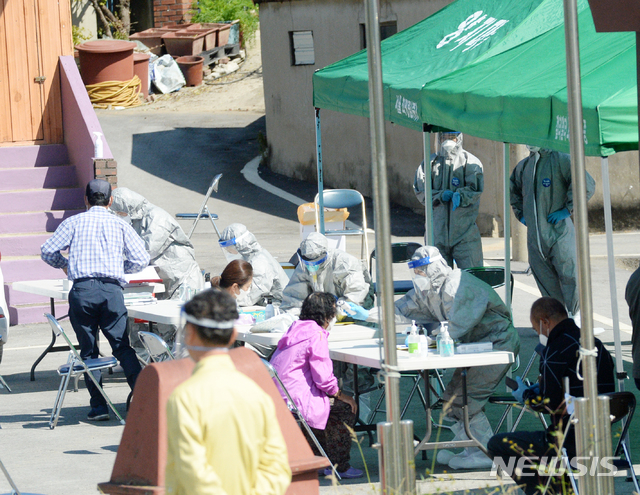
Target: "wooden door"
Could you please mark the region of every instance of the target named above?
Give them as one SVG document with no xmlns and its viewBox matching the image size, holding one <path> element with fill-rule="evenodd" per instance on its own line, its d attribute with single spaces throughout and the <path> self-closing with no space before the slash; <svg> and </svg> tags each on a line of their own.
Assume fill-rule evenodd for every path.
<svg viewBox="0 0 640 495">
<path fill-rule="evenodd" d="M 60 55 L 72 55 L 70 0 L 0 0 L 0 145 L 33 144 L 51 144 L 63 142 L 60 79 L 58 60 Z"/>
</svg>

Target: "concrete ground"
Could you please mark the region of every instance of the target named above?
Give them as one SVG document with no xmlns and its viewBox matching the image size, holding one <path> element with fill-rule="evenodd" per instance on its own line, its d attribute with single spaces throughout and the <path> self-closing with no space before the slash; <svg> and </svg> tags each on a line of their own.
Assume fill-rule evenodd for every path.
<svg viewBox="0 0 640 495">
<path fill-rule="evenodd" d="M 296 215 L 297 204 L 302 201 L 313 201 L 316 186 L 275 175 L 251 162 L 259 153 L 257 136 L 264 128 L 264 116 L 247 112 L 216 114 L 154 113 L 128 112 L 100 112 L 99 117 L 118 164 L 119 185 L 131 188 L 171 213 L 197 211 L 211 179 L 217 173 L 224 173 L 219 190 L 209 202 L 209 209 L 221 216 L 217 224 L 220 229 L 233 222 L 245 223 L 264 246 L 281 261 L 287 261 L 299 245 L 299 226 Z M 50 329 L 44 324 L 12 327 L 0 368 L 0 372 L 14 392 L 0 391 L 1 459 L 21 491 L 51 495 L 95 493 L 97 483 L 109 480 L 123 428 L 115 420 L 99 423 L 87 423 L 88 395 L 82 382 L 78 393 L 68 392 L 58 427 L 50 431 L 48 422 L 58 385 L 56 368 L 65 361 L 65 353 L 49 354 L 39 366 L 35 382 L 30 382 L 28 374 L 31 365 L 50 339 Z M 419 493 L 496 493 L 515 489 L 508 481 L 501 482 L 486 471 L 447 472 L 434 464 L 431 453 L 426 461 L 416 457 L 416 470 L 419 480 Z M 612 349 L 611 305 L 604 235 L 590 237 L 595 325 L 606 329 L 600 338 Z M 630 373 L 630 322 L 624 296 L 624 287 L 631 272 L 626 259 L 640 256 L 640 232 L 615 234 L 617 303 L 622 331 L 624 367 Z M 524 274 L 527 264 L 514 262 L 515 284 L 513 295 L 514 322 L 521 336 L 523 361 L 527 361 L 537 340 L 528 323 L 528 309 L 538 295 L 533 277 Z M 367 436 L 362 436 L 360 446 L 354 443 L 351 459 L 354 466 L 368 469 L 372 483 L 358 480 L 331 487 L 331 480 L 322 480 L 321 493 L 379 493 L 377 452 L 369 447 Z M 201 220 L 193 237 L 198 260 L 202 268 L 213 273 L 220 271 L 225 265 L 212 225 Z M 392 241 L 421 241 L 423 219 L 407 209 L 394 207 L 392 213 Z M 128 389 L 122 373 L 105 376 L 105 389 L 123 415 Z M 502 239 L 484 238 L 485 265 L 501 265 L 504 259 Z M 425 419 L 418 400 L 412 400 L 406 416 L 414 420 L 416 435 L 424 434 Z M 632 485 L 619 476 L 616 480 L 616 493 L 632 493 Z M 502 412 L 502 406 L 487 406 L 487 414 L 493 425 Z M 640 433 L 635 418 L 633 426 L 632 443 L 635 464 L 640 462 L 640 456 L 633 440 Z M 526 417 L 521 428 L 539 428 L 534 417 Z M 347 249 L 355 255 L 359 250 L 359 244 L 351 239 Z M 405 267 L 396 266 L 396 277 L 409 277 Z M 8 483 L 0 475 L 0 492 L 11 491 Z M 408 383 L 402 383 L 402 401 L 406 398 Z M 628 380 L 625 388 L 638 392 Z M 101 348 L 108 350 L 106 341 Z"/>
</svg>

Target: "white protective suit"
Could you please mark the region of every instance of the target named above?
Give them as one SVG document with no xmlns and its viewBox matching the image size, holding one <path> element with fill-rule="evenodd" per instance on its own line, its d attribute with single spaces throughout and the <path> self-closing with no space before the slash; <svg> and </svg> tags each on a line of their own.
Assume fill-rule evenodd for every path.
<svg viewBox="0 0 640 495">
<path fill-rule="evenodd" d="M 426 276 L 414 278 L 414 288 L 395 303 L 397 314 L 421 324 L 436 321 L 448 321 L 450 337 L 462 343 L 481 342 L 492 342 L 494 350 L 518 353 L 520 345 L 519 336 L 513 325 L 509 310 L 494 289 L 468 272 L 450 268 L 435 247 L 425 245 L 416 251 L 411 260 L 418 260 L 428 257 L 436 260 L 422 267 Z M 483 411 L 484 406 L 508 370 L 509 365 L 470 367 L 467 372 L 467 397 L 472 434 L 485 445 L 492 433 Z M 448 416 L 458 421 L 458 427 L 453 429 L 458 439 L 465 438 L 462 426 L 462 370 L 456 369 L 442 396 L 445 403 L 452 401 Z M 455 468 L 459 468 L 462 457 L 472 465 L 469 455 L 473 455 L 478 467 L 491 464 L 490 460 L 478 450 L 466 449 L 462 454 L 442 460 L 443 456 L 437 458 Z"/>
<path fill-rule="evenodd" d="M 150 203 L 141 195 L 124 187 L 119 187 L 112 192 L 113 202 L 110 209 L 116 212 L 126 213 L 131 219 L 133 228 L 145 242 L 145 246 L 150 255 L 150 265 L 156 266 L 165 286 L 166 292 L 166 298 L 173 299 L 178 298 L 179 288 L 183 283 L 189 285 L 191 289 L 202 290 L 204 283 L 203 276 L 196 261 L 193 245 L 174 218 L 163 209 Z"/>
<path fill-rule="evenodd" d="M 246 261 L 250 263 L 253 269 L 253 278 L 251 286 L 246 296 L 239 296 L 237 301 L 239 306 L 266 305 L 266 299 L 271 297 L 274 303 L 279 304 L 282 300 L 282 292 L 290 280 L 281 266 L 270 253 L 259 244 L 253 234 L 242 224 L 234 223 L 227 227 L 221 234 L 221 241 L 235 240 L 233 247 L 242 257 Z"/>
<path fill-rule="evenodd" d="M 320 260 L 326 256 L 326 260 L 317 267 L 317 271 L 313 274 L 305 268 L 304 263 L 299 263 L 283 293 L 282 309 L 298 314 L 305 298 L 312 292 L 327 292 L 346 299 L 367 309 L 373 307 L 373 288 L 371 282 L 371 278 L 366 265 L 355 257 L 343 251 L 329 248 L 327 238 L 319 233 L 313 232 L 300 244 L 299 255 L 308 260 Z"/>
<path fill-rule="evenodd" d="M 573 209 L 573 200 L 570 155 L 546 149 L 540 149 L 518 163 L 511 175 L 510 182 L 510 202 L 515 216 L 527 226 L 527 240 L 529 264 L 539 289 L 543 296 L 553 297 L 564 304 L 568 312 L 575 316 L 579 309 L 579 297 L 577 283 L 577 269 L 574 225 L 570 217 L 561 220 L 554 224 L 549 221 L 549 215 L 565 208 L 570 214 Z M 595 191 L 595 180 L 586 172 L 587 199 L 591 198 Z"/>
<path fill-rule="evenodd" d="M 455 260 L 458 268 L 464 269 L 483 265 L 483 258 L 481 238 L 476 222 L 478 214 L 480 198 L 484 187 L 483 168 L 479 159 L 462 148 L 462 134 L 459 134 L 458 142 L 449 153 L 442 146 L 439 153 L 431 156 L 432 201 L 433 209 L 434 243 L 451 268 Z M 425 177 L 424 162 L 422 162 L 416 171 L 413 188 L 418 200 L 424 205 L 425 201 Z M 448 190 L 459 194 L 460 204 L 455 209 L 452 200 L 443 200 L 443 193 Z"/>
</svg>

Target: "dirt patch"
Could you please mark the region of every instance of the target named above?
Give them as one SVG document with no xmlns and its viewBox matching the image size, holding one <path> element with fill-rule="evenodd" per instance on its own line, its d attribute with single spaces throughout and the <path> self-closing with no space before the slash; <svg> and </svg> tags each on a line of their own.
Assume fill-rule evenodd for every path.
<svg viewBox="0 0 640 495">
<path fill-rule="evenodd" d="M 218 113 L 234 111 L 243 111 L 261 113 L 265 111 L 264 101 L 259 31 L 253 41 L 248 45 L 244 57 L 232 59 L 239 64 L 238 70 L 214 80 L 209 77 L 205 77 L 205 83 L 198 87 L 184 87 L 174 93 L 154 95 L 155 101 L 127 110 L 131 112 L 191 112 Z"/>
<path fill-rule="evenodd" d="M 640 207 L 633 207 L 631 208 L 612 208 L 612 217 L 613 231 L 623 232 L 624 231 L 635 231 L 640 230 Z M 600 208 L 588 211 L 588 221 L 590 233 L 605 233 L 604 211 Z"/>
</svg>

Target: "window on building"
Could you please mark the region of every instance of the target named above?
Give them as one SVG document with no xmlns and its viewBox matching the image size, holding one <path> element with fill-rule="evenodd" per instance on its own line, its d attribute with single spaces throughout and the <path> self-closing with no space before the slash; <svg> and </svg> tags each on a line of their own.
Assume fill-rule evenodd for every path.
<svg viewBox="0 0 640 495">
<path fill-rule="evenodd" d="M 313 31 L 294 31 L 289 33 L 290 35 L 291 55 L 292 65 L 315 65 L 315 60 L 314 52 Z"/>
<path fill-rule="evenodd" d="M 397 21 L 389 21 L 380 23 L 380 37 L 381 41 L 397 33 Z M 360 24 L 360 43 L 361 49 L 365 49 L 367 45 L 366 44 L 366 24 Z"/>
</svg>

